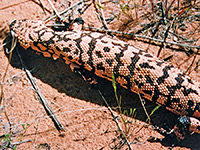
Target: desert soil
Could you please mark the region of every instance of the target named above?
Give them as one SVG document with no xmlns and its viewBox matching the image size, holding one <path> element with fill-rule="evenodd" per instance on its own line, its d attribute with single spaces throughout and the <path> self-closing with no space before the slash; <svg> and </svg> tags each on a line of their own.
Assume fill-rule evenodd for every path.
<svg viewBox="0 0 200 150">
<path fill-rule="evenodd" d="M 97 89 L 92 87 L 77 74 L 73 73 L 67 65 L 61 60 L 54 61 L 50 58 L 46 58 L 31 52 L 20 49 L 20 53 L 27 67 L 31 72 L 35 81 L 59 120 L 64 126 L 66 130 L 60 133 L 56 129 L 51 119 L 47 116 L 43 107 L 40 103 L 36 94 L 20 64 L 19 60 L 13 51 L 13 56 L 4 80 L 3 79 L 8 63 L 8 59 L 4 51 L 2 45 L 0 48 L 0 80 L 3 85 L 4 98 L 0 110 L 0 135 L 9 133 L 9 122 L 12 126 L 11 143 L 29 140 L 31 141 L 17 145 L 17 149 L 49 149 L 53 150 L 76 149 L 97 149 L 101 150 L 115 149 L 123 141 L 120 137 L 119 131 L 110 113 L 99 94 Z M 130 128 L 127 134 L 133 150 L 139 149 L 143 150 L 166 149 L 170 148 L 167 144 L 153 143 L 146 141 L 150 136 L 159 137 L 164 137 L 157 132 L 147 123 L 145 123 L 146 117 L 140 101 L 137 95 L 118 86 L 118 93 L 122 98 L 122 108 L 125 110 L 130 110 L 130 108 L 136 108 L 136 113 L 133 117 L 123 116 L 128 122 L 127 127 Z M 9 23 L 15 19 L 28 19 L 43 20 L 49 16 L 49 12 L 45 15 L 42 9 L 39 5 L 39 1 L 25 0 L 0 0 L 0 46 L 9 32 Z M 120 115 L 117 110 L 116 102 L 111 82 L 98 78 L 100 90 L 104 95 L 109 104 L 113 109 L 115 115 Z M 151 117 L 152 121 L 160 127 L 164 127 L 164 123 L 171 125 L 174 121 L 175 115 L 163 108 L 159 108 Z M 200 135 L 194 134 L 174 148 L 175 150 L 196 149 L 200 149 Z M 161 53 L 161 59 L 173 53 L 175 57 L 169 61 L 177 66 L 186 60 L 188 56 L 181 52 L 173 52 L 168 49 Z M 94 7 L 90 7 L 82 16 L 85 22 L 95 27 L 100 27 L 100 24 L 94 12 Z M 128 42 L 144 49 L 149 48 L 150 52 L 156 54 L 159 47 L 143 43 L 138 41 L 130 40 Z M 124 22 L 116 21 L 115 24 L 110 23 L 109 28 L 114 30 L 118 30 Z M 146 108 L 149 114 L 156 106 L 156 105 L 146 100 Z M 200 82 L 199 67 L 196 71 L 192 71 L 190 75 Z M 43 5 L 49 10 L 53 11 L 47 0 L 42 0 Z M 191 64 L 191 59 L 181 66 L 183 70 Z M 62 2 L 68 2 L 59 0 L 53 3 L 57 9 Z M 104 11 L 107 13 L 114 7 L 108 5 Z M 120 117 L 119 118 L 120 125 L 125 129 Z M 129 149 L 126 144 L 120 149 Z M 1 145 L 6 140 L 2 138 Z"/>
</svg>

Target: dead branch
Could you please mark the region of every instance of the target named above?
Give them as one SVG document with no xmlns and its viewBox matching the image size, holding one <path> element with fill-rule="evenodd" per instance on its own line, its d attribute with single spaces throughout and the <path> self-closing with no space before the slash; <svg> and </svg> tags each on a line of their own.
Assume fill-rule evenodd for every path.
<svg viewBox="0 0 200 150">
<path fill-rule="evenodd" d="M 86 1 L 84 0 L 80 0 L 80 1 L 71 6 L 59 13 L 57 14 L 62 15 L 71 9 L 80 4 Z M 43 23 L 46 23 L 53 19 L 57 17 L 57 15 L 52 15 L 54 16 L 49 17 L 43 21 L 45 22 Z"/>
<path fill-rule="evenodd" d="M 102 94 L 100 90 L 98 90 L 99 93 L 107 107 L 109 111 L 110 111 L 113 118 L 113 119 L 117 125 L 118 128 L 120 132 L 123 136 L 124 137 L 127 144 L 129 148 L 129 150 L 132 150 L 132 148 L 128 139 L 127 138 L 127 137 L 121 127 L 117 119 L 118 117 L 115 116 L 112 110 L 112 108 L 111 108 Z"/>
<path fill-rule="evenodd" d="M 146 36 L 132 33 L 128 33 L 119 31 L 109 30 L 97 28 L 89 26 L 87 26 L 84 28 L 91 30 L 89 29 L 95 30 L 106 33 L 109 32 L 117 34 L 121 36 L 127 36 L 125 37 L 131 39 L 135 38 L 139 38 L 151 40 L 153 41 L 162 43 L 163 41 L 163 40 L 158 39 L 149 37 L 150 36 Z M 182 47 L 193 48 L 200 49 L 200 46 L 196 46 L 185 44 L 178 43 L 176 42 L 164 41 L 165 44 L 168 46 L 174 45 Z"/>
<path fill-rule="evenodd" d="M 61 131 L 65 130 L 65 127 L 61 124 L 52 110 L 49 106 L 46 99 L 43 95 L 38 87 L 35 82 L 30 72 L 26 67 L 22 59 L 20 54 L 19 53 L 17 49 L 17 48 L 16 46 L 16 51 L 22 66 L 23 66 L 24 71 L 25 71 L 27 76 L 33 87 L 38 96 L 40 101 L 44 108 L 47 114 L 52 120 L 53 121 L 55 126 L 58 131 Z"/>
</svg>

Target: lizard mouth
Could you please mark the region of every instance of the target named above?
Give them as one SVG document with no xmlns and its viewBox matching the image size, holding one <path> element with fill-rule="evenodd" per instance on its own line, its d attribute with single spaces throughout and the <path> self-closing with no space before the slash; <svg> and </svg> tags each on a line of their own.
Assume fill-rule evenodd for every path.
<svg viewBox="0 0 200 150">
<path fill-rule="evenodd" d="M 18 20 L 13 20 L 10 24 L 9 26 L 11 30 L 13 28 L 17 21 Z"/>
</svg>

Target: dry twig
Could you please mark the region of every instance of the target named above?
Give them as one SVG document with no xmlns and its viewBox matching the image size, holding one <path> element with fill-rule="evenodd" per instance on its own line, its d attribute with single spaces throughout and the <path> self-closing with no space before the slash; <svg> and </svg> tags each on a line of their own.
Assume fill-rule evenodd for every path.
<svg viewBox="0 0 200 150">
<path fill-rule="evenodd" d="M 57 14 L 62 15 L 71 9 L 80 4 L 84 2 L 84 0 L 80 0 L 80 1 L 69 7 L 63 11 Z M 57 17 L 57 15 L 54 15 L 44 20 L 44 23 L 46 23 L 53 19 Z"/>
<path fill-rule="evenodd" d="M 127 36 L 127 38 L 132 38 L 130 39 L 135 38 L 137 38 L 148 39 L 153 41 L 162 43 L 163 41 L 163 40 L 158 39 L 149 37 L 150 36 L 145 36 L 137 34 L 132 33 L 128 33 L 119 31 L 109 30 L 97 28 L 89 26 L 84 27 L 87 29 L 91 29 L 100 31 L 101 32 L 109 32 L 117 34 L 124 36 Z M 193 48 L 200 49 L 200 46 L 196 46 L 185 44 L 178 43 L 176 42 L 164 41 L 165 44 L 168 46 L 174 45 L 182 47 Z"/>
<path fill-rule="evenodd" d="M 52 0 L 48 0 L 48 1 L 53 9 L 57 17 L 61 19 L 61 17 L 57 10 L 56 9 L 51 1 Z"/>
<path fill-rule="evenodd" d="M 54 123 L 55 126 L 58 131 L 62 131 L 65 130 L 65 127 L 63 126 L 62 125 L 58 120 L 56 116 L 52 110 L 49 106 L 46 99 L 43 95 L 38 87 L 35 82 L 29 70 L 28 70 L 23 62 L 23 61 L 20 54 L 19 53 L 16 47 L 16 51 L 22 65 L 24 70 L 25 71 L 27 76 L 33 87 L 38 96 L 39 96 L 40 100 L 40 101 L 49 117 L 51 118 Z"/>
<path fill-rule="evenodd" d="M 110 111 L 113 118 L 113 119 L 117 125 L 118 128 L 120 132 L 123 136 L 124 137 L 127 144 L 129 148 L 129 150 L 132 150 L 131 144 L 130 143 L 126 136 L 119 123 L 116 116 L 114 114 L 111 107 L 109 105 L 106 100 L 102 94 L 100 90 L 98 90 L 99 93 L 107 107 L 109 111 Z"/>
<path fill-rule="evenodd" d="M 93 0 L 94 7 L 96 11 L 97 15 L 97 16 L 105 29 L 109 29 L 106 22 L 104 15 L 102 5 L 101 7 L 101 2 L 102 1 L 98 0 L 98 4 L 96 6 L 95 0 Z M 97 7 L 98 5 L 99 9 Z M 100 13 L 99 11 L 100 8 Z"/>
<path fill-rule="evenodd" d="M 39 129 L 39 126 L 41 119 L 43 116 L 40 116 L 39 120 L 38 121 L 36 130 L 34 140 L 33 146 L 33 150 L 35 150 L 35 146 L 37 134 Z"/>
</svg>

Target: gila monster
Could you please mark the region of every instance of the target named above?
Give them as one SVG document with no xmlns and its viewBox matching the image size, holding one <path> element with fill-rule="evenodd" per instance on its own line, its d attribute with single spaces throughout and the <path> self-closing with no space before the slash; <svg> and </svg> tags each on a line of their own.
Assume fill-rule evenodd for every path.
<svg viewBox="0 0 200 150">
<path fill-rule="evenodd" d="M 13 36 L 17 38 L 21 46 L 26 49 L 30 48 L 35 51 L 42 53 L 44 57 L 51 57 L 55 60 L 60 57 L 68 64 L 71 62 L 79 65 L 90 71 L 98 76 L 112 81 L 112 75 L 114 74 L 117 83 L 126 88 L 131 90 L 132 92 L 139 93 L 145 98 L 152 101 L 181 116 L 186 116 L 186 122 L 189 133 L 200 133 L 200 83 L 196 82 L 172 65 L 161 60 L 151 54 L 136 48 L 119 39 L 115 39 L 107 35 L 101 33 L 88 31 L 56 31 L 48 27 L 41 21 L 21 20 L 17 21 L 15 20 L 10 25 L 10 29 Z M 175 134 L 181 139 L 183 135 L 183 131 L 179 130 Z"/>
</svg>

